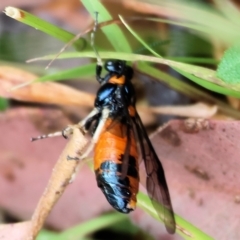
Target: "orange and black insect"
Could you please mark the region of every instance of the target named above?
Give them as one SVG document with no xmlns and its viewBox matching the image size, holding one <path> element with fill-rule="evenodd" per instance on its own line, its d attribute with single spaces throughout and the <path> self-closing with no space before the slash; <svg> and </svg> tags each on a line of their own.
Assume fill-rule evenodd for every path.
<svg viewBox="0 0 240 240">
<path fill-rule="evenodd" d="M 135 90 L 131 80 L 133 76 L 133 69 L 121 60 L 110 60 L 106 61 L 105 66 L 107 73 L 105 77 L 101 77 L 102 67 L 102 62 L 93 44 L 93 34 L 92 36 L 92 44 L 97 57 L 98 63 L 96 67 L 96 76 L 97 80 L 101 85 L 96 95 L 94 108 L 89 115 L 78 124 L 83 132 L 92 131 L 92 139 L 86 151 L 81 157 L 83 160 L 94 148 L 94 169 L 98 186 L 104 194 L 108 202 L 118 211 L 124 213 L 129 213 L 135 209 L 137 200 L 136 198 L 139 187 L 139 153 L 137 145 L 138 141 L 142 159 L 143 159 L 147 175 L 146 186 L 149 195 L 155 208 L 160 214 L 158 204 L 159 203 L 163 206 L 164 214 L 164 222 L 167 230 L 170 234 L 175 232 L 175 220 L 169 192 L 163 167 L 149 139 L 145 129 L 135 107 L 136 101 Z M 54 134 L 44 135 L 34 139 L 33 140 L 54 136 L 59 136 L 59 132 Z M 69 127 L 61 132 L 66 138 L 69 132 Z M 94 30 L 96 32 L 96 24 Z"/>
<path fill-rule="evenodd" d="M 101 76 L 102 67 L 98 65 L 96 69 L 97 79 L 100 82 L 101 86 L 97 93 L 94 106 L 94 110 L 90 113 L 90 117 L 85 120 L 83 126 L 85 131 L 88 131 L 92 125 L 94 148 L 94 168 L 98 185 L 104 194 L 109 203 L 117 210 L 123 213 L 128 213 L 135 209 L 139 183 L 139 155 L 137 145 L 138 140 L 147 175 L 147 182 L 146 184 L 148 193 L 154 204 L 161 203 L 164 208 L 164 217 L 166 227 L 169 233 L 174 233 L 175 229 L 175 221 L 169 192 L 163 168 L 151 143 L 144 127 L 135 107 L 136 100 L 134 88 L 131 82 L 133 75 L 133 69 L 127 65 L 125 61 L 117 60 L 108 60 L 105 65 L 105 69 L 109 72 L 103 79 Z"/>
</svg>

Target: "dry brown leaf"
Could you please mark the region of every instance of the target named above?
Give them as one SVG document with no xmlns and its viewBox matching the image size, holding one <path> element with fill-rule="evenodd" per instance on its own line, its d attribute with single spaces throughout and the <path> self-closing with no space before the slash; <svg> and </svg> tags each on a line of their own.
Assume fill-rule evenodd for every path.
<svg viewBox="0 0 240 240">
<path fill-rule="evenodd" d="M 34 83 L 18 89 L 10 90 L 20 84 L 32 81 L 38 78 L 37 76 L 33 74 L 23 70 L 17 68 L 6 66 L 0 66 L 0 96 L 7 98 L 15 99 L 21 101 L 52 104 L 63 105 L 93 106 L 94 95 L 83 92 L 72 88 L 62 84 L 50 82 L 40 83 Z"/>
<path fill-rule="evenodd" d="M 146 111 L 154 113 L 162 114 L 179 116 L 184 117 L 203 118 L 210 118 L 214 116 L 217 112 L 218 108 L 216 105 L 210 105 L 203 103 L 199 102 L 191 105 L 187 105 L 181 106 L 182 105 L 174 106 L 167 106 L 155 107 L 151 107 L 144 109 Z M 143 110 L 143 106 L 142 109 Z"/>
</svg>

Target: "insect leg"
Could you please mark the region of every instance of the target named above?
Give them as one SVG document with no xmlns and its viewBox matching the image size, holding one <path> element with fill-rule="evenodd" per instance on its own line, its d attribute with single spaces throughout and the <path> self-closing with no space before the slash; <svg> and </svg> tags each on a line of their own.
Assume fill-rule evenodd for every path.
<svg viewBox="0 0 240 240">
<path fill-rule="evenodd" d="M 62 134 L 64 137 L 65 138 L 66 138 L 72 134 L 72 131 L 73 127 L 76 127 L 80 129 L 83 133 L 84 134 L 88 131 L 88 127 L 85 126 L 89 125 L 89 121 L 95 117 L 93 116 L 96 116 L 99 112 L 100 111 L 96 108 L 94 108 L 84 119 L 77 124 L 75 125 L 69 125 L 67 128 L 63 129 Z"/>
<path fill-rule="evenodd" d="M 70 125 L 61 131 L 55 132 L 56 133 L 51 133 L 31 138 L 31 141 L 41 140 L 42 139 L 54 137 L 63 136 L 64 138 L 68 138 L 72 133 L 73 132 L 73 128 L 77 128 L 76 127 L 82 130 L 83 133 L 85 133 L 88 131 L 85 128 L 85 126 L 89 119 L 93 117 L 95 115 L 99 113 L 99 110 L 95 108 L 88 114 L 88 116 L 81 121 L 76 125 Z"/>
<path fill-rule="evenodd" d="M 62 131 L 60 131 L 58 132 L 52 133 L 38 136 L 36 137 L 32 137 L 30 140 L 33 142 L 34 141 L 43 139 L 48 138 L 60 136 L 62 136 Z"/>
<path fill-rule="evenodd" d="M 109 109 L 105 108 L 102 111 L 101 119 L 100 120 L 98 125 L 90 142 L 88 146 L 88 147 L 84 153 L 83 155 L 82 153 L 81 159 L 83 159 L 87 157 L 90 153 L 99 139 L 100 135 L 108 117 L 109 117 Z"/>
</svg>

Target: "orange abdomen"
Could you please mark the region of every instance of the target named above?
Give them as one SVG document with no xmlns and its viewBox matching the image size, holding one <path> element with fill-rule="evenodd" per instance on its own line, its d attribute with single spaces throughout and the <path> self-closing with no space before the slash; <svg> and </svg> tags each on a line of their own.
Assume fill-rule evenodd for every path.
<svg viewBox="0 0 240 240">
<path fill-rule="evenodd" d="M 117 210 L 124 213 L 128 213 L 135 209 L 136 203 L 136 196 L 138 192 L 139 185 L 138 160 L 138 155 L 136 143 L 132 129 L 130 132 L 130 147 L 129 154 L 126 160 L 124 157 L 124 154 L 126 150 L 127 139 L 126 132 L 127 126 L 120 122 L 108 119 L 96 145 L 95 144 L 94 163 L 94 168 L 98 185 L 101 189 L 110 204 Z M 123 161 L 128 161 L 128 164 L 124 166 L 127 168 L 125 172 L 123 169 Z"/>
</svg>

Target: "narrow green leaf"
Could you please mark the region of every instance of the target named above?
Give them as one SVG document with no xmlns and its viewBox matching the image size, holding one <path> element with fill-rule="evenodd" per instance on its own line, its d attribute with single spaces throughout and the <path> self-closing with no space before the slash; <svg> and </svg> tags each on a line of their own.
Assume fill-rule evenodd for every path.
<svg viewBox="0 0 240 240">
<path fill-rule="evenodd" d="M 207 85 L 212 88 L 210 90 L 218 92 L 218 89 L 219 91 L 220 87 L 230 90 L 227 92 L 231 92 L 231 89 L 233 94 L 236 94 L 236 92 L 240 92 L 240 84 L 234 84 L 234 85 L 226 83 L 216 76 L 216 71 L 214 70 L 202 67 L 189 64 L 173 62 L 171 61 L 172 62 L 168 62 L 167 64 L 177 70 L 181 70 L 178 72 L 182 71 L 192 75 L 194 78 L 194 76 L 198 77 L 200 83 L 200 81 L 202 82 L 201 85 L 204 86 L 206 81 L 212 84 Z"/>
<path fill-rule="evenodd" d="M 198 77 L 199 81 L 203 87 L 206 81 L 213 83 L 208 85 L 211 90 L 221 93 L 226 94 L 233 96 L 237 96 L 240 91 L 240 84 L 229 84 L 224 82 L 216 76 L 216 71 L 206 68 L 194 65 L 178 62 L 166 59 L 154 57 L 155 56 L 149 56 L 137 54 L 128 53 L 106 52 L 100 52 L 101 58 L 106 59 L 117 59 L 129 61 L 145 61 L 159 63 L 170 66 L 192 75 Z M 74 52 L 69 53 L 64 53 L 58 58 L 61 59 L 69 58 L 84 57 L 95 57 L 95 53 L 86 51 L 78 53 Z M 43 57 L 36 60 L 47 60 L 52 58 L 52 55 Z M 229 89 L 223 92 L 223 88 Z M 190 78 L 190 80 L 192 79 L 194 78 Z"/>
<path fill-rule="evenodd" d="M 191 80 L 205 88 L 210 90 L 216 92 L 229 96 L 234 96 L 232 97 L 240 98 L 240 93 L 239 91 L 235 91 L 225 87 L 223 87 L 220 85 L 213 84 L 212 82 L 208 81 L 205 80 L 193 75 L 179 69 L 175 68 L 174 69 L 187 78 Z"/>
<path fill-rule="evenodd" d="M 150 47 L 145 42 L 133 29 L 129 26 L 122 16 L 119 15 L 120 20 L 122 21 L 125 26 L 134 37 L 148 50 L 154 55 L 160 58 L 162 58 L 161 56 Z"/>
<path fill-rule="evenodd" d="M 55 232 L 43 229 L 44 230 L 41 230 L 36 239 L 37 240 L 56 240 L 60 239 L 57 237 L 59 237 L 59 233 L 55 233 Z"/>
<path fill-rule="evenodd" d="M 175 218 L 177 227 L 177 233 L 187 240 L 197 239 L 206 240 L 212 240 L 213 238 L 209 236 L 188 222 L 179 216 L 175 214 Z M 140 192 L 137 197 L 138 201 L 138 205 L 145 211 L 147 212 L 157 220 L 162 222 L 152 204 L 151 201 L 148 196 Z"/>
<path fill-rule="evenodd" d="M 105 214 L 81 224 L 71 228 L 63 232 L 58 236 L 58 240 L 64 240 L 73 239 L 73 237 L 80 239 L 85 236 L 91 233 L 101 229 L 107 227 L 125 220 L 128 218 L 127 215 L 124 215 L 117 212 L 106 214 Z"/>
<path fill-rule="evenodd" d="M 5 10 L 5 14 L 10 17 L 34 28 L 37 30 L 39 30 L 64 42 L 69 42 L 75 35 L 52 24 L 27 12 L 17 8 L 11 7 L 6 7 Z M 81 38 L 79 39 L 73 43 L 73 45 L 77 50 L 81 50 L 86 47 L 87 47 L 88 44 L 85 39 Z"/>
<path fill-rule="evenodd" d="M 82 66 L 66 70 L 58 72 L 54 74 L 46 75 L 35 80 L 34 82 L 35 82 L 54 81 L 70 79 L 78 79 L 80 78 L 93 76 L 95 73 L 96 64 L 94 63 L 90 63 L 92 64 L 87 64 Z"/>
<path fill-rule="evenodd" d="M 190 57 L 168 57 L 169 60 L 177 61 L 180 62 L 196 64 L 196 63 L 201 64 L 209 64 L 216 65 L 220 62 L 219 61 L 213 58 L 206 58 Z"/>
<path fill-rule="evenodd" d="M 195 99 L 201 101 L 206 101 L 217 105 L 219 109 L 220 110 L 225 114 L 234 118 L 240 119 L 240 112 L 224 102 L 199 89 L 177 79 L 153 67 L 148 64 L 139 62 L 137 66 L 139 70 L 140 71 L 145 74 L 150 76 L 164 83 L 171 88 L 188 96 L 193 99 Z"/>
</svg>

